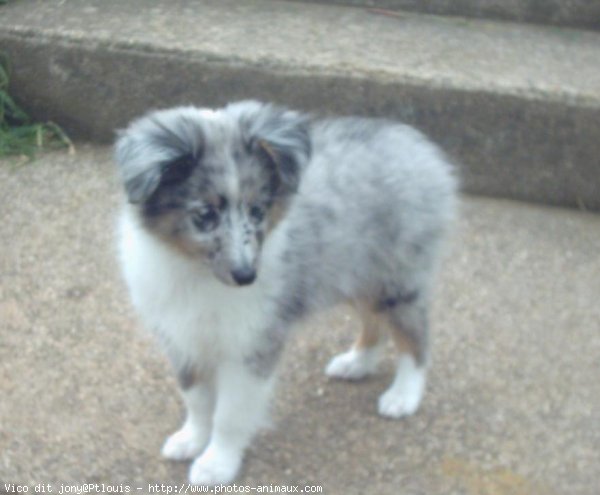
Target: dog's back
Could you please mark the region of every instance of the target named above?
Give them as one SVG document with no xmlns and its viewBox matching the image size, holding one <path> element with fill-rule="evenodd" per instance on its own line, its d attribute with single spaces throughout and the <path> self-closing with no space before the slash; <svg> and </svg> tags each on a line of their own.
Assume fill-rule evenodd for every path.
<svg viewBox="0 0 600 495">
<path fill-rule="evenodd" d="M 311 131 L 312 159 L 304 172 L 298 193 L 283 227 L 287 229 L 287 243 L 284 254 L 289 291 L 299 291 L 295 298 L 306 297 L 308 306 L 319 305 L 341 298 L 353 300 L 367 299 L 375 306 L 415 290 L 427 290 L 428 279 L 434 270 L 440 244 L 455 212 L 457 182 L 452 165 L 439 149 L 414 128 L 384 120 L 357 118 L 341 118 L 314 122 Z"/>
</svg>

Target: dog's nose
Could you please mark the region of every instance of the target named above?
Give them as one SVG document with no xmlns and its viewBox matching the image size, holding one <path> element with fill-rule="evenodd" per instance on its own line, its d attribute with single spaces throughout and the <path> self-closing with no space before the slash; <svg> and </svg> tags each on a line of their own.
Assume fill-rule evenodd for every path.
<svg viewBox="0 0 600 495">
<path fill-rule="evenodd" d="M 235 282 L 239 285 L 249 285 L 255 280 L 256 276 L 256 271 L 252 268 L 241 268 L 232 270 L 231 275 Z"/>
</svg>

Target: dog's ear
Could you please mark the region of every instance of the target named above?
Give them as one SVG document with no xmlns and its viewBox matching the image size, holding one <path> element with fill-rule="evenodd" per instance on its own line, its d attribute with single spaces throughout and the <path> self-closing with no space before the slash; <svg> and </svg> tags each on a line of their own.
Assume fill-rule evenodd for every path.
<svg viewBox="0 0 600 495">
<path fill-rule="evenodd" d="M 136 204 L 142 203 L 148 199 L 157 188 L 160 182 L 160 165 L 154 160 L 145 161 L 139 157 L 147 153 L 143 139 L 130 130 L 120 131 L 115 147 L 115 160 L 118 164 L 123 182 L 129 202 Z"/>
<path fill-rule="evenodd" d="M 254 145 L 270 166 L 275 170 L 280 183 L 284 186 L 284 190 L 288 192 L 292 192 L 296 190 L 299 184 L 303 162 L 297 159 L 295 154 L 288 152 L 290 148 L 284 149 L 276 146 L 271 142 L 264 139 L 258 139 Z"/>
<path fill-rule="evenodd" d="M 118 165 L 129 202 L 136 204 L 146 202 L 161 184 L 172 184 L 185 180 L 191 173 L 201 153 L 201 132 L 199 117 L 195 108 L 177 108 L 170 110 L 154 112 L 131 123 L 127 129 L 119 132 L 115 148 L 115 160 Z"/>
<path fill-rule="evenodd" d="M 287 192 L 291 192 L 297 189 L 303 169 L 310 159 L 311 151 L 311 144 L 309 130 L 309 117 L 298 112 L 272 105 L 251 101 L 244 101 L 229 106 L 227 110 L 237 116 L 240 120 L 246 141 L 251 148 L 262 154 L 276 169 L 282 184 Z"/>
</svg>

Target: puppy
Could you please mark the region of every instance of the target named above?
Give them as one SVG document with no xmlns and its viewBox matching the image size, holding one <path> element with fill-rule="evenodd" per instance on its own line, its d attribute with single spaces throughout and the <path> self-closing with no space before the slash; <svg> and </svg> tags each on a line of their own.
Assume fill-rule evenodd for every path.
<svg viewBox="0 0 600 495">
<path fill-rule="evenodd" d="M 238 473 L 246 447 L 265 418 L 276 364 L 292 325 L 313 312 L 346 300 L 358 308 L 363 320 L 362 332 L 352 349 L 333 358 L 325 370 L 328 376 L 355 381 L 376 372 L 383 330 L 388 329 L 398 350 L 397 370 L 391 386 L 379 397 L 378 410 L 383 417 L 398 418 L 415 413 L 423 396 L 428 362 L 428 321 L 432 284 L 443 238 L 454 215 L 457 185 L 452 166 L 440 150 L 415 129 L 396 122 L 362 118 L 316 119 L 295 111 L 254 101 L 243 101 L 215 110 L 185 107 L 149 113 L 121 132 L 116 145 L 116 158 L 128 200 L 120 219 L 120 260 L 133 303 L 146 326 L 158 337 L 176 371 L 187 413 L 183 426 L 166 440 L 161 454 L 172 460 L 194 459 L 189 474 L 190 483 L 208 485 L 232 482 Z"/>
</svg>

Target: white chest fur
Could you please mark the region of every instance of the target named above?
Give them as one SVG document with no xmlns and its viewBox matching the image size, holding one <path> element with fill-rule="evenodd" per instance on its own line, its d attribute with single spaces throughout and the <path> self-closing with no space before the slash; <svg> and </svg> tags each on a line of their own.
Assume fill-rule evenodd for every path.
<svg viewBox="0 0 600 495">
<path fill-rule="evenodd" d="M 145 326 L 175 349 L 183 359 L 207 361 L 242 357 L 257 340 L 257 333 L 263 329 L 268 312 L 265 285 L 260 280 L 248 287 L 230 287 L 217 280 L 208 267 L 197 261 L 183 257 L 144 230 L 129 211 L 125 210 L 120 220 L 120 256 L 123 272 L 130 291 L 133 303 Z"/>
</svg>

